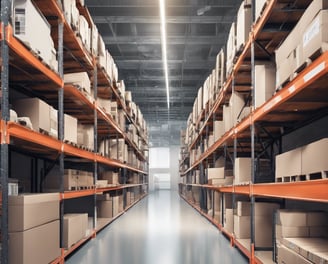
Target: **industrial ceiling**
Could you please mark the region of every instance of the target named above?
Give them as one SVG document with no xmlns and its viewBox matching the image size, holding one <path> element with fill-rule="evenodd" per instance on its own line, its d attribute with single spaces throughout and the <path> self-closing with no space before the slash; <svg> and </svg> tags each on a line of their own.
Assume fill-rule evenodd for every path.
<svg viewBox="0 0 328 264">
<path fill-rule="evenodd" d="M 167 53 L 170 94 L 170 108 L 168 112 L 161 48 L 161 30 L 158 0 L 84 0 L 105 42 L 119 69 L 119 79 L 123 79 L 128 90 L 132 90 L 132 98 L 139 106 L 147 122 L 150 133 L 150 146 L 165 146 L 179 144 L 179 131 L 185 127 L 187 118 L 192 110 L 193 104 L 199 88 L 215 66 L 216 54 L 225 46 L 231 24 L 235 18 L 241 0 L 166 0 Z"/>
</svg>

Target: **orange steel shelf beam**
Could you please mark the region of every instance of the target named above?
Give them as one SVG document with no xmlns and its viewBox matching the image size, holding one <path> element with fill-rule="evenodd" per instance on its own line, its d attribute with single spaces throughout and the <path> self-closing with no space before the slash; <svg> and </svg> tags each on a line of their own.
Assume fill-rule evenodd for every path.
<svg viewBox="0 0 328 264">
<path fill-rule="evenodd" d="M 10 25 L 6 28 L 6 32 L 7 36 L 6 37 L 9 47 L 23 59 L 32 66 L 39 70 L 41 72 L 46 76 L 52 81 L 58 85 L 58 87 L 62 87 L 63 85 L 63 81 L 57 73 L 56 73 L 46 66 L 27 49 L 26 49 L 24 45 L 21 44 L 19 40 L 16 39 L 13 35 L 13 31 L 11 26 Z"/>
<path fill-rule="evenodd" d="M 96 189 L 94 188 L 92 189 L 85 190 L 73 191 L 65 191 L 65 192 L 60 194 L 60 199 L 63 200 L 78 198 L 88 196 L 94 195 L 96 193 Z"/>
<path fill-rule="evenodd" d="M 82 239 L 71 247 L 69 249 L 65 250 L 64 249 L 64 254 L 63 258 L 65 258 L 72 253 L 78 248 L 89 240 L 94 237 L 96 233 L 95 230 L 93 230 L 90 235 L 85 238 Z"/>
<path fill-rule="evenodd" d="M 242 53 L 241 54 L 238 58 L 233 68 L 233 70 L 231 74 L 227 79 L 225 84 L 211 110 L 210 110 L 208 118 L 205 121 L 203 126 L 201 127 L 198 135 L 192 143 L 190 147 L 189 151 L 194 147 L 200 136 L 207 125 L 209 121 L 209 120 L 217 110 L 225 96 L 226 92 L 228 88 L 232 83 L 233 75 L 238 72 L 246 56 L 246 54 L 250 48 L 253 41 L 257 38 L 269 17 L 269 16 L 277 2 L 277 0 L 273 0 L 268 2 L 268 4 L 263 13 L 263 14 L 259 20 L 253 27 L 251 34 L 250 32 L 250 37 L 247 43 L 246 43 Z"/>
<path fill-rule="evenodd" d="M 190 171 L 192 169 L 204 160 L 210 155 L 227 140 L 232 138 L 247 128 L 253 123 L 254 123 L 262 118 L 267 114 L 291 98 L 311 84 L 318 79 L 324 75 L 328 73 L 328 51 L 326 51 L 310 65 L 303 71 L 292 81 L 288 84 L 282 89 L 278 92 L 269 100 L 260 107 L 258 108 L 236 126 L 231 129 L 226 133 L 217 141 L 204 153 L 201 156 L 186 172 Z"/>
</svg>

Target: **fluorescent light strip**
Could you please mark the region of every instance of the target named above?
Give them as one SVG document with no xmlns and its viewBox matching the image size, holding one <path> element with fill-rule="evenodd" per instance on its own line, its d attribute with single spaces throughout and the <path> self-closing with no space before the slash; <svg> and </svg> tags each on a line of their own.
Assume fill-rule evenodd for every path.
<svg viewBox="0 0 328 264">
<path fill-rule="evenodd" d="M 166 24 L 165 5 L 165 0 L 159 0 L 160 4 L 160 9 L 161 29 L 161 33 L 162 53 L 162 57 L 164 70 L 166 87 L 167 98 L 167 102 L 168 110 L 170 107 L 170 101 L 169 86 L 168 71 L 167 54 L 167 50 L 166 31 Z"/>
</svg>

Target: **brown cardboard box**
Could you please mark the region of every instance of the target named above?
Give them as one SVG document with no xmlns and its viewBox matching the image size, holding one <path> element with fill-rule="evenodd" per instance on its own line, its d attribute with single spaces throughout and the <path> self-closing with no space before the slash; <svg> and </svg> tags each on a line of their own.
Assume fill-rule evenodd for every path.
<svg viewBox="0 0 328 264">
<path fill-rule="evenodd" d="M 230 29 L 229 33 L 226 47 L 227 47 L 226 51 L 227 51 L 226 70 L 226 75 L 229 76 L 229 75 L 232 71 L 233 67 L 233 60 L 235 56 L 236 52 L 236 24 L 237 23 L 233 22 Z"/>
<path fill-rule="evenodd" d="M 272 239 L 273 222 L 272 215 L 255 215 L 255 226 L 258 228 L 255 228 L 255 245 L 258 247 L 271 247 L 273 246 L 272 242 L 273 238 Z"/>
<path fill-rule="evenodd" d="M 98 216 L 101 218 L 112 218 L 113 216 L 113 199 L 109 199 L 111 200 L 105 200 L 99 201 L 97 202 L 98 210 Z"/>
<path fill-rule="evenodd" d="M 222 168 L 207 168 L 207 172 L 208 180 L 216 178 L 220 179 L 224 179 L 224 167 L 220 167 Z"/>
<path fill-rule="evenodd" d="M 228 232 L 232 233 L 234 230 L 234 223 L 233 225 L 234 218 L 233 213 L 233 209 L 225 209 L 225 218 L 224 227 Z"/>
<path fill-rule="evenodd" d="M 236 92 L 233 92 L 230 99 L 229 104 L 231 108 L 231 111 L 232 125 L 236 125 L 243 117 L 248 115 L 249 113 L 249 108 L 244 107 L 245 102 L 243 97 L 240 93 Z M 245 110 L 245 114 L 244 112 Z"/>
<path fill-rule="evenodd" d="M 214 121 L 213 131 L 214 135 L 214 141 L 216 141 L 222 137 L 222 136 L 225 132 L 224 122 L 222 121 Z"/>
<path fill-rule="evenodd" d="M 234 233 L 236 238 L 239 239 L 246 239 L 250 238 L 250 216 L 240 216 L 234 215 Z"/>
<path fill-rule="evenodd" d="M 328 226 L 328 213 L 324 212 L 308 212 L 307 215 L 307 226 Z"/>
<path fill-rule="evenodd" d="M 232 128 L 233 124 L 232 119 L 232 108 L 229 106 L 224 105 L 223 108 L 223 119 L 224 129 L 224 133 L 228 131 Z"/>
<path fill-rule="evenodd" d="M 276 79 L 275 81 L 276 75 L 276 70 L 275 65 L 266 63 L 268 64 L 256 64 L 255 67 L 255 86 L 254 90 L 255 94 L 255 108 L 259 107 L 260 106 L 273 96 L 273 95 L 275 91 Z"/>
<path fill-rule="evenodd" d="M 125 144 L 125 140 L 123 139 L 117 139 L 119 140 L 113 139 L 115 140 L 110 140 L 110 158 L 118 160 L 122 162 L 123 162 L 127 161 L 128 155 L 127 145 Z"/>
<path fill-rule="evenodd" d="M 282 245 L 279 245 L 278 248 L 278 257 L 277 255 L 278 263 L 281 264 L 287 264 L 291 263 L 296 264 L 309 264 L 313 263 L 309 261 L 305 259 L 305 258 L 291 250 L 286 247 Z"/>
<path fill-rule="evenodd" d="M 50 107 L 48 104 L 37 98 L 25 98 L 27 99 L 22 99 L 14 101 L 13 104 L 13 109 L 18 113 L 16 114 L 20 117 L 29 117 L 32 123 L 33 128 L 35 131 L 39 131 L 40 129 L 48 133 L 50 133 Z"/>
<path fill-rule="evenodd" d="M 94 149 L 94 129 L 93 125 L 86 125 L 78 124 L 77 144 L 82 145 L 88 148 L 93 149 Z"/>
<path fill-rule="evenodd" d="M 238 201 L 237 204 L 237 216 L 250 216 L 251 210 L 251 203 L 249 202 Z"/>
<path fill-rule="evenodd" d="M 251 158 L 236 158 L 235 163 L 235 184 L 244 183 L 242 182 L 247 182 L 251 181 Z"/>
<path fill-rule="evenodd" d="M 17 232 L 22 231 L 36 227 L 58 219 L 59 219 L 59 193 L 46 193 L 42 194 L 27 194 L 15 196 L 9 196 L 8 200 L 9 232 Z"/>
<path fill-rule="evenodd" d="M 64 117 L 64 135 L 65 135 L 64 139 L 70 142 L 77 144 L 77 119 L 69 115 L 65 114 Z"/>
<path fill-rule="evenodd" d="M 219 178 L 211 178 L 213 179 L 209 179 L 208 182 L 209 185 L 221 186 L 225 185 L 225 181 L 226 183 L 225 179 Z"/>
<path fill-rule="evenodd" d="M 104 171 L 103 173 L 102 171 L 100 178 L 104 180 L 107 180 L 108 182 L 108 184 L 114 184 L 118 185 L 119 183 L 119 176 L 117 172 L 109 171 Z"/>
<path fill-rule="evenodd" d="M 248 1 L 243 1 L 238 11 L 237 18 L 236 40 L 237 50 L 238 50 L 246 44 L 249 38 L 249 34 L 251 30 L 252 18 L 252 10 L 250 6 L 246 5 Z"/>
<path fill-rule="evenodd" d="M 276 239 L 281 240 L 282 238 L 289 237 L 308 237 L 309 235 L 309 227 L 305 226 L 288 226 L 276 225 Z"/>
<path fill-rule="evenodd" d="M 325 138 L 318 141 L 312 143 L 301 148 L 302 150 L 301 165 L 302 163 L 302 174 L 306 174 L 319 172 L 324 171 L 328 171 L 328 164 L 327 160 L 328 154 L 328 138 Z"/>
<path fill-rule="evenodd" d="M 294 227 L 307 226 L 307 213 L 305 212 L 294 211 L 284 210 L 278 210 L 277 215 L 277 224 L 279 224 L 283 226 L 292 226 Z"/>
<path fill-rule="evenodd" d="M 15 232 L 9 233 L 9 264 L 26 264 L 45 263 L 49 263 L 61 255 L 59 246 L 60 244 L 59 239 L 60 231 L 59 224 L 59 220 L 56 220 L 43 225 L 38 226 L 27 230 L 23 232 Z"/>
<path fill-rule="evenodd" d="M 301 57 L 300 64 L 302 64 L 308 58 L 309 58 L 317 51 L 322 47 L 323 51 L 327 50 L 328 34 L 327 34 L 325 29 L 327 28 L 328 22 L 328 10 L 321 10 L 317 15 L 309 25 L 308 25 L 303 34 L 302 41 L 302 52 L 300 56 Z"/>
<path fill-rule="evenodd" d="M 272 203 L 256 202 L 254 206 L 254 214 L 259 216 L 268 215 L 272 216 L 275 211 L 280 208 L 279 204 Z"/>
<path fill-rule="evenodd" d="M 323 237 L 328 238 L 328 227 L 327 225 L 325 226 L 309 226 L 309 237 Z"/>
<path fill-rule="evenodd" d="M 301 148 L 298 148 L 281 154 L 276 156 L 276 171 L 275 173 L 276 179 L 280 177 L 301 175 L 302 173 L 302 155 Z"/>
<path fill-rule="evenodd" d="M 88 214 L 66 214 L 64 215 L 63 236 L 63 247 L 65 248 L 69 248 L 77 242 L 79 241 L 86 236 L 87 229 L 88 225 Z"/>
</svg>

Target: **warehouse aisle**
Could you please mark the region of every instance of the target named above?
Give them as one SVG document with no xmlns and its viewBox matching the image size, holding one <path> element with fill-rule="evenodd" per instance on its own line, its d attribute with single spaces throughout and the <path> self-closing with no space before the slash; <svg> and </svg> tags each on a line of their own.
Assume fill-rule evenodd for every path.
<svg viewBox="0 0 328 264">
<path fill-rule="evenodd" d="M 71 264 L 88 264 L 92 263 L 105 264 L 111 263 L 118 264 L 195 264 L 205 263 L 208 264 L 215 263 L 230 264 L 248 263 L 235 248 L 230 247 L 228 240 L 222 236 L 218 230 L 192 208 L 181 199 L 176 192 L 166 191 L 160 191 L 151 194 L 136 205 L 97 235 L 96 239 L 92 240 L 79 250 L 64 263 Z"/>
</svg>

